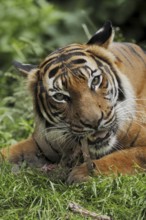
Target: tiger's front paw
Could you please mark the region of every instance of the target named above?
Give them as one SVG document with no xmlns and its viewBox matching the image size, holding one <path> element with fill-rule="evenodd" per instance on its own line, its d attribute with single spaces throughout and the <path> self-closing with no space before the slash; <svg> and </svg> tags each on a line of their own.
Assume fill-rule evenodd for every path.
<svg viewBox="0 0 146 220">
<path fill-rule="evenodd" d="M 69 174 L 67 181 L 67 183 L 71 184 L 74 183 L 79 183 L 87 181 L 92 177 L 90 176 L 89 175 L 89 174 L 86 163 L 83 164 L 74 168 L 73 169 Z"/>
</svg>

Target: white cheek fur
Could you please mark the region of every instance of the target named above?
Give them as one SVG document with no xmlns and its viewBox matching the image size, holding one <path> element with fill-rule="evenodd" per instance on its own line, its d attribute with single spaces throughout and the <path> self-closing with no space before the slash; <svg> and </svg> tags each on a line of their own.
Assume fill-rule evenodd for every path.
<svg viewBox="0 0 146 220">
<path fill-rule="evenodd" d="M 123 101 L 118 103 L 116 107 L 116 111 L 118 122 L 119 128 L 122 128 L 125 124 L 126 126 L 127 122 L 133 118 L 134 118 L 135 114 L 135 104 L 136 106 L 135 100 L 134 89 L 133 89 L 131 84 L 127 77 L 125 75 L 121 74 L 120 76 L 125 95 L 126 99 Z"/>
</svg>

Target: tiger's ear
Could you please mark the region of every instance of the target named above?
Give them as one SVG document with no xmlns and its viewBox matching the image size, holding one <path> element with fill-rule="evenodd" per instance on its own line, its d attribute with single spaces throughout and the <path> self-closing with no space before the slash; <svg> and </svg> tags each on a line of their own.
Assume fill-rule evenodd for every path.
<svg viewBox="0 0 146 220">
<path fill-rule="evenodd" d="M 114 31 L 112 25 L 113 24 L 109 21 L 107 21 L 102 28 L 97 31 L 91 38 L 88 42 L 87 44 L 90 45 L 95 45 L 93 44 L 101 46 L 105 48 L 108 48 L 110 44 L 111 43 L 112 43 L 114 36 Z"/>
<path fill-rule="evenodd" d="M 27 64 L 23 64 L 17 61 L 13 61 L 13 64 L 16 69 L 21 72 L 24 76 L 28 76 L 33 70 L 37 69 L 38 66 L 36 65 Z"/>
</svg>

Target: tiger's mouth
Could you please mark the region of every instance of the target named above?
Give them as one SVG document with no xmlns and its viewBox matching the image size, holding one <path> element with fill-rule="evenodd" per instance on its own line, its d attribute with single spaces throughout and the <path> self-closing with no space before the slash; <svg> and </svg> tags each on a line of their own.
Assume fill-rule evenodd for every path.
<svg viewBox="0 0 146 220">
<path fill-rule="evenodd" d="M 110 131 L 107 130 L 105 131 L 96 131 L 89 135 L 88 136 L 89 140 L 91 137 L 93 141 L 94 140 L 101 138 L 99 139 L 104 139 L 108 133 Z"/>
<path fill-rule="evenodd" d="M 89 144 L 92 145 L 99 145 L 101 146 L 105 144 L 109 144 L 108 143 L 113 136 L 115 136 L 116 132 L 118 129 L 118 128 L 117 124 L 114 124 L 110 126 L 111 127 L 104 130 L 94 130 L 82 131 L 84 130 L 79 131 L 79 130 L 75 132 L 76 131 L 73 131 L 73 135 L 78 139 L 76 139 L 77 141 L 85 138 L 87 139 Z"/>
<path fill-rule="evenodd" d="M 97 143 L 107 142 L 109 139 L 112 133 L 111 131 L 107 130 L 105 131 L 97 131 L 93 133 L 88 135 L 87 137 L 89 145 L 90 144 L 96 144 L 94 143 L 98 144 Z"/>
<path fill-rule="evenodd" d="M 80 139 L 88 138 L 87 139 L 88 141 L 94 143 L 100 142 L 106 139 L 106 140 L 110 137 L 111 133 L 111 131 L 107 130 L 103 130 L 105 131 L 94 131 L 90 132 L 92 131 L 88 132 L 74 132 L 74 135 Z"/>
<path fill-rule="evenodd" d="M 116 125 L 113 126 L 109 129 L 102 131 L 96 131 L 93 133 L 89 135 L 88 136 L 88 142 L 90 145 L 94 145 L 95 144 L 101 146 L 109 143 L 112 137 L 115 136 L 118 126 Z"/>
</svg>

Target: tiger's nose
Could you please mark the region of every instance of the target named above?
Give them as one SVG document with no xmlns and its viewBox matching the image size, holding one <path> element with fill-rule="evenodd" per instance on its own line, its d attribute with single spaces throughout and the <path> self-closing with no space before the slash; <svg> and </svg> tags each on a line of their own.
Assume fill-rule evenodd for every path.
<svg viewBox="0 0 146 220">
<path fill-rule="evenodd" d="M 103 112 L 99 118 L 99 115 L 95 114 L 97 115 L 92 115 L 92 117 L 88 118 L 90 117 L 86 118 L 82 117 L 80 118 L 80 122 L 84 127 L 89 128 L 94 130 L 98 130 L 98 129 L 103 118 Z"/>
</svg>

